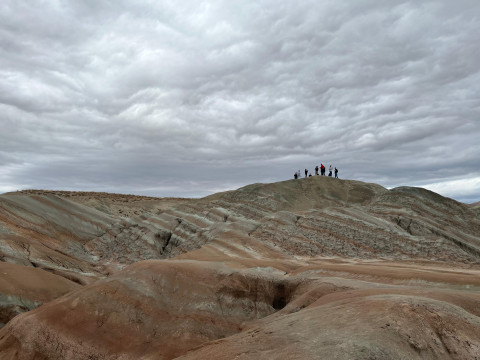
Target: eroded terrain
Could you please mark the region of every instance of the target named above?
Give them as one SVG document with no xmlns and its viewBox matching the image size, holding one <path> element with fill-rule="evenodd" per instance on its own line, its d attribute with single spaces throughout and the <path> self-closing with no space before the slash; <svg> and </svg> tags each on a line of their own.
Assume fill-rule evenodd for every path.
<svg viewBox="0 0 480 360">
<path fill-rule="evenodd" d="M 479 359 L 480 349 L 480 213 L 474 208 L 423 189 L 405 187 L 388 190 L 378 185 L 320 177 L 269 184 L 257 184 L 200 199 L 160 199 L 116 194 L 30 191 L 0 195 L 0 307 L 4 326 L 0 333 L 0 359 L 259 359 Z"/>
</svg>

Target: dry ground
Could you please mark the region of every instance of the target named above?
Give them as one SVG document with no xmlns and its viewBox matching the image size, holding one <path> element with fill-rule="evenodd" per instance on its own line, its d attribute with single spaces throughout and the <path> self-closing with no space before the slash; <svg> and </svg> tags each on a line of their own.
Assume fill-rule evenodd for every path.
<svg viewBox="0 0 480 360">
<path fill-rule="evenodd" d="M 0 195 L 0 293 L 3 321 L 8 323 L 0 332 L 0 358 L 5 359 L 322 359 L 480 359 L 480 214 L 470 207 L 426 190 L 406 187 L 388 190 L 378 185 L 320 177 L 269 184 L 258 184 L 200 199 L 159 199 L 115 194 L 32 191 Z"/>
</svg>

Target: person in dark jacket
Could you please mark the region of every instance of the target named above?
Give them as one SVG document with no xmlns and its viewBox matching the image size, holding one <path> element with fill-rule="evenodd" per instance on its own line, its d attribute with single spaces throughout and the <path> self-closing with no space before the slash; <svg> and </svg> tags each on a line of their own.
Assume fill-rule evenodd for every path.
<svg viewBox="0 0 480 360">
<path fill-rule="evenodd" d="M 338 178 L 338 170 L 335 166 L 335 171 L 334 172 L 335 174 L 335 178 Z"/>
</svg>

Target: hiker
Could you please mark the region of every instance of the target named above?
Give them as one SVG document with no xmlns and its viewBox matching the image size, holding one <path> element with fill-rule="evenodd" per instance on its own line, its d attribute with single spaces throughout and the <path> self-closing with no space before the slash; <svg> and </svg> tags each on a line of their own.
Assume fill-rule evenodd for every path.
<svg viewBox="0 0 480 360">
<path fill-rule="evenodd" d="M 334 172 L 335 174 L 335 178 L 338 178 L 338 170 L 335 166 L 335 171 Z"/>
<path fill-rule="evenodd" d="M 298 179 L 298 174 L 296 171 L 294 174 L 294 179 Z"/>
<path fill-rule="evenodd" d="M 332 175 L 333 168 L 331 164 L 329 167 L 329 175 L 327 176 L 331 177 Z"/>
<path fill-rule="evenodd" d="M 324 176 L 325 176 L 325 167 L 322 162 L 321 167 L 321 175 Z"/>
<path fill-rule="evenodd" d="M 318 164 L 315 168 L 315 175 L 319 175 L 318 172 L 319 169 Z"/>
<path fill-rule="evenodd" d="M 305 179 L 308 175 L 308 171 L 309 170 L 305 169 Z"/>
<path fill-rule="evenodd" d="M 312 176 L 311 172 L 308 177 L 312 177 Z"/>
</svg>

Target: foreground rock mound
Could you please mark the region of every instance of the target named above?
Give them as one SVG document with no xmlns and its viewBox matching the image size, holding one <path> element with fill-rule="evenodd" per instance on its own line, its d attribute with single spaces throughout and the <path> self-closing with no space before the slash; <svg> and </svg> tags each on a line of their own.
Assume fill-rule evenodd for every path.
<svg viewBox="0 0 480 360">
<path fill-rule="evenodd" d="M 222 263 L 185 260 L 151 260 L 134 264 L 115 275 L 68 294 L 37 309 L 16 317 L 0 333 L 0 358 L 5 359 L 172 359 L 187 353 L 185 359 L 261 358 L 276 359 L 372 359 L 474 359 L 480 348 L 480 271 L 429 265 L 376 262 L 343 262 L 336 260 L 318 260 L 305 265 L 292 261 L 278 261 L 282 271 L 267 267 L 258 259 L 254 265 L 251 260 Z"/>
<path fill-rule="evenodd" d="M 170 358 L 180 355 L 189 349 L 210 340 L 226 337 L 239 332 L 244 321 L 262 318 L 275 312 L 274 306 L 278 287 L 282 282 L 277 271 L 271 269 L 261 272 L 245 270 L 233 270 L 220 264 L 189 261 L 147 261 L 134 264 L 118 274 L 74 292 L 11 321 L 0 337 L 0 348 L 21 353 L 25 358 L 72 359 L 105 358 L 115 359 L 121 354 L 121 358 L 136 359 L 149 354 L 163 358 Z"/>
<path fill-rule="evenodd" d="M 239 334 L 207 345 L 179 359 L 221 359 L 371 359 L 476 359 L 480 350 L 480 324 L 478 311 L 472 310 L 472 302 L 478 303 L 480 299 L 477 294 L 474 299 L 468 298 L 471 294 L 459 294 L 455 300 L 466 308 L 449 302 L 453 294 L 430 293 L 418 290 L 403 291 L 381 289 L 366 291 L 352 291 L 347 294 L 342 293 L 322 298 L 300 312 L 266 319 L 263 323 Z"/>
<path fill-rule="evenodd" d="M 0 359 L 9 359 L 254 359 L 477 359 L 480 348 L 480 214 L 476 209 L 423 189 L 405 187 L 388 190 L 378 185 L 319 177 L 270 184 L 257 184 L 200 199 L 154 199 L 120 195 L 34 191 L 0 196 L 0 254 L 5 265 L 14 266 L 0 288 L 6 325 L 0 332 Z M 22 283 L 16 275 L 31 273 L 49 280 Z M 28 306 L 19 306 L 18 294 L 10 289 L 22 285 L 22 302 Z M 55 291 L 46 291 L 49 286 L 56 286 Z"/>
</svg>

